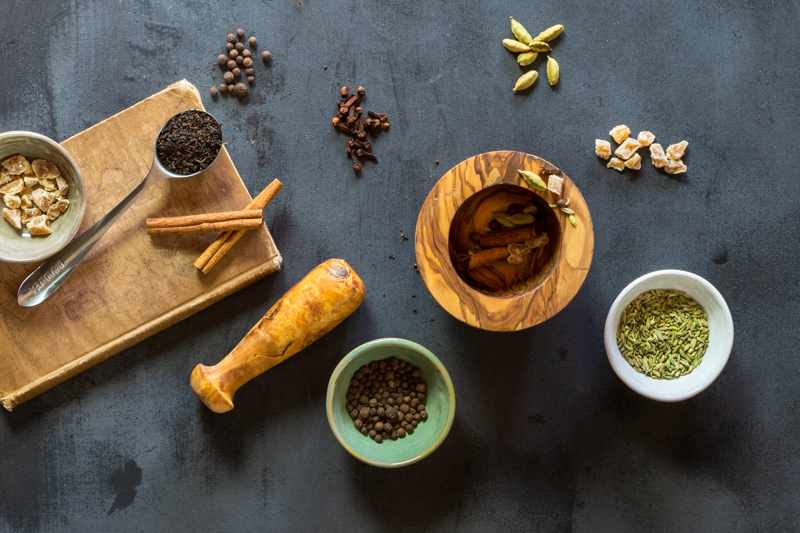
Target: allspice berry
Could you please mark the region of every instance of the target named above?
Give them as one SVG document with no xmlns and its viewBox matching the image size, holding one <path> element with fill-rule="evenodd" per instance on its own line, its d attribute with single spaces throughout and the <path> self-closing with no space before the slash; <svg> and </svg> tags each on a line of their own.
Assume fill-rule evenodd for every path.
<svg viewBox="0 0 800 533">
<path fill-rule="evenodd" d="M 240 97 L 244 96 L 248 93 L 248 89 L 246 85 L 243 83 L 239 83 L 235 85 L 235 94 Z"/>
<path fill-rule="evenodd" d="M 243 38 L 244 34 L 244 30 L 240 28 L 236 30 L 236 33 L 239 38 Z"/>
<path fill-rule="evenodd" d="M 234 49 L 234 44 L 233 44 L 229 42 L 227 44 L 226 42 L 225 48 L 228 52 Z"/>
<path fill-rule="evenodd" d="M 227 85 L 227 91 L 231 93 L 233 93 L 235 89 L 235 87 L 232 83 Z"/>
<path fill-rule="evenodd" d="M 251 58 L 247 57 L 244 57 L 243 60 L 243 65 L 247 68 L 248 68 L 252 67 L 253 63 Z"/>
<path fill-rule="evenodd" d="M 244 58 L 240 55 L 236 57 L 235 60 L 237 64 L 238 65 L 242 65 L 244 60 Z"/>
<path fill-rule="evenodd" d="M 236 41 L 236 35 L 232 34 L 228 34 L 227 39 L 228 42 L 231 43 L 235 43 Z"/>
<path fill-rule="evenodd" d="M 236 58 L 239 54 L 239 52 L 238 51 L 234 49 L 229 52 L 231 59 L 236 59 Z"/>
<path fill-rule="evenodd" d="M 247 76 L 247 80 L 249 84 L 253 84 L 255 80 L 254 76 Z"/>
<path fill-rule="evenodd" d="M 251 56 L 251 51 L 247 49 L 246 49 L 241 52 L 241 55 L 245 57 L 247 57 L 246 58 Z"/>
<path fill-rule="evenodd" d="M 235 77 L 239 77 L 241 73 L 240 69 L 239 68 L 235 68 L 231 71 L 234 76 Z"/>
<path fill-rule="evenodd" d="M 256 46 L 257 42 L 257 40 L 255 36 L 251 36 L 248 41 L 251 47 L 252 47 Z"/>
<path fill-rule="evenodd" d="M 223 54 L 221 54 L 217 57 L 217 61 L 220 66 L 222 66 L 226 65 L 227 61 L 227 57 Z"/>
<path fill-rule="evenodd" d="M 230 85 L 233 82 L 234 78 L 234 74 L 230 71 L 224 73 L 223 77 L 226 82 Z"/>
<path fill-rule="evenodd" d="M 244 45 L 240 42 L 235 44 L 235 49 L 239 52 L 241 53 L 243 51 L 244 47 Z"/>
<path fill-rule="evenodd" d="M 566 207 L 566 203 L 564 199 L 559 199 L 556 203 L 557 207 L 560 208 Z"/>
<path fill-rule="evenodd" d="M 212 86 L 210 89 L 210 93 L 212 97 L 215 96 L 217 96 L 218 92 L 218 90 L 216 86 Z"/>
<path fill-rule="evenodd" d="M 263 61 L 266 62 L 270 61 L 271 57 L 271 52 L 264 50 L 261 55 Z"/>
<path fill-rule="evenodd" d="M 222 93 L 226 92 L 227 90 L 227 85 L 223 83 L 219 85 L 219 92 Z"/>
<path fill-rule="evenodd" d="M 237 66 L 236 62 L 234 60 L 230 60 L 227 62 L 227 66 L 229 70 L 232 70 L 236 68 Z"/>
<path fill-rule="evenodd" d="M 246 68 L 245 73 L 248 76 L 254 76 L 254 68 Z"/>
</svg>

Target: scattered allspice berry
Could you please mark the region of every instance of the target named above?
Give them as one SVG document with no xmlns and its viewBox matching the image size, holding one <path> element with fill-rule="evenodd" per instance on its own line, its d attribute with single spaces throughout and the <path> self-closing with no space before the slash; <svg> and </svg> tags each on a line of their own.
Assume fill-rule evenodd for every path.
<svg viewBox="0 0 800 533">
<path fill-rule="evenodd" d="M 236 68 L 237 67 L 237 63 L 233 60 L 229 60 L 227 63 L 227 66 L 229 70 L 232 70 Z"/>
<path fill-rule="evenodd" d="M 245 68 L 249 68 L 252 67 L 253 63 L 251 58 L 247 57 L 243 59 L 243 64 Z"/>
<path fill-rule="evenodd" d="M 236 33 L 239 38 L 243 38 L 244 34 L 244 30 L 240 28 L 236 30 Z"/>
<path fill-rule="evenodd" d="M 235 43 L 236 41 L 236 34 L 235 36 L 232 32 L 231 34 L 228 34 L 227 39 L 228 42 L 231 43 Z"/>
<path fill-rule="evenodd" d="M 218 92 L 218 90 L 216 86 L 212 86 L 210 89 L 210 93 L 212 97 L 215 96 L 217 96 Z"/>
<path fill-rule="evenodd" d="M 254 68 L 246 68 L 245 73 L 248 76 L 254 76 L 254 72 L 255 72 Z"/>
<path fill-rule="evenodd" d="M 248 40 L 249 43 L 251 47 L 252 47 L 256 46 L 257 42 L 257 40 L 255 36 L 251 36 Z"/>
<path fill-rule="evenodd" d="M 240 55 L 236 57 L 235 61 L 237 64 L 238 65 L 242 65 L 244 61 L 244 58 Z"/>
<path fill-rule="evenodd" d="M 239 68 L 235 68 L 231 71 L 234 77 L 239 77 L 241 73 L 240 69 Z"/>
<path fill-rule="evenodd" d="M 227 90 L 227 85 L 223 83 L 219 85 L 219 92 L 222 93 L 226 92 Z"/>
<path fill-rule="evenodd" d="M 233 44 L 229 42 L 225 44 L 226 51 L 228 51 L 229 52 L 234 49 L 234 44 Z"/>
<path fill-rule="evenodd" d="M 235 90 L 235 95 L 240 97 L 244 96 L 248 93 L 248 89 L 246 85 L 243 83 L 239 83 L 235 85 L 234 92 Z"/>
<path fill-rule="evenodd" d="M 233 72 L 229 71 L 225 72 L 223 76 L 226 83 L 230 85 L 233 81 L 234 80 L 234 76 Z"/>
<path fill-rule="evenodd" d="M 243 57 L 247 58 L 251 56 L 251 51 L 248 49 L 246 49 L 241 52 L 241 53 Z"/>
<path fill-rule="evenodd" d="M 244 47 L 243 43 L 239 42 L 240 43 L 236 43 L 235 48 L 239 53 L 243 52 Z"/>
<path fill-rule="evenodd" d="M 229 52 L 230 57 L 235 60 L 238 57 L 239 53 L 238 51 L 234 49 Z"/>
<path fill-rule="evenodd" d="M 261 55 L 263 61 L 266 62 L 270 61 L 271 57 L 271 52 L 264 50 Z"/>
<path fill-rule="evenodd" d="M 253 84 L 255 80 L 254 76 L 247 76 L 247 79 L 248 83 Z"/>
<path fill-rule="evenodd" d="M 227 58 L 224 54 L 220 54 L 217 58 L 217 61 L 220 66 L 225 66 L 227 62 Z"/>
<path fill-rule="evenodd" d="M 232 84 L 228 84 L 227 87 L 227 91 L 231 93 L 233 93 L 235 88 L 236 87 Z"/>
</svg>

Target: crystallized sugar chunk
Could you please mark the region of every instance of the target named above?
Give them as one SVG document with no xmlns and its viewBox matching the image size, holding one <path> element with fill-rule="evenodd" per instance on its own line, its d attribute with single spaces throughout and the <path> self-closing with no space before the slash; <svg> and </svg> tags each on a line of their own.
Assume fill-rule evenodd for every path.
<svg viewBox="0 0 800 533">
<path fill-rule="evenodd" d="M 637 152 L 629 159 L 624 163 L 625 167 L 635 170 L 639 170 L 641 167 L 641 162 L 642 158 Z"/>
<path fill-rule="evenodd" d="M 19 209 L 13 209 L 3 208 L 3 216 L 7 222 L 17 229 L 21 229 L 21 213 Z"/>
<path fill-rule="evenodd" d="M 614 157 L 612 158 L 611 158 L 607 165 L 607 168 L 613 168 L 619 171 L 621 171 L 625 168 L 624 161 L 621 160 L 615 157 Z"/>
<path fill-rule="evenodd" d="M 21 220 L 23 224 L 27 224 L 29 222 L 34 218 L 39 216 L 43 213 L 36 207 L 32 207 L 30 208 L 25 208 L 21 209 Z"/>
<path fill-rule="evenodd" d="M 630 133 L 630 129 L 625 125 L 619 125 L 610 130 L 609 134 L 618 144 L 622 143 L 626 139 L 627 139 Z"/>
<path fill-rule="evenodd" d="M 685 150 L 688 145 L 687 141 L 684 140 L 679 143 L 671 145 L 667 148 L 667 157 L 670 159 L 677 160 L 681 159 L 684 154 Z"/>
<path fill-rule="evenodd" d="M 24 186 L 24 179 L 17 179 L 1 187 L 0 188 L 0 193 L 5 194 L 13 195 L 17 195 L 23 190 Z"/>
<path fill-rule="evenodd" d="M 650 145 L 650 149 L 651 157 L 653 164 L 656 168 L 663 168 L 667 165 L 668 161 L 665 154 L 662 146 L 658 143 L 654 143 Z"/>
<path fill-rule="evenodd" d="M 665 169 L 666 172 L 670 174 L 677 174 L 686 172 L 687 168 L 683 162 L 679 159 L 669 159 Z"/>
<path fill-rule="evenodd" d="M 61 198 L 57 200 L 56 204 L 58 208 L 62 213 L 66 211 L 70 205 L 70 201 L 66 199 Z"/>
<path fill-rule="evenodd" d="M 9 175 L 4 171 L 0 170 L 0 186 L 4 185 L 12 181 L 12 177 Z"/>
<path fill-rule="evenodd" d="M 19 175 L 30 171 L 30 164 L 22 155 L 15 155 L 8 158 L 1 163 L 7 173 L 11 175 Z"/>
<path fill-rule="evenodd" d="M 41 159 L 36 159 L 31 164 L 34 172 L 39 179 L 55 179 L 56 176 L 60 176 L 60 173 L 58 169 L 54 164 Z"/>
<path fill-rule="evenodd" d="M 547 187 L 550 191 L 560 196 L 562 193 L 563 182 L 563 178 L 555 175 L 550 175 L 548 178 Z"/>
<path fill-rule="evenodd" d="M 648 131 L 643 131 L 638 134 L 637 140 L 641 146 L 648 146 L 653 143 L 655 139 L 655 135 Z"/>
<path fill-rule="evenodd" d="M 47 212 L 47 211 L 52 203 L 52 198 L 49 193 L 42 189 L 35 189 L 31 194 L 31 198 L 38 208 L 43 212 Z"/>
<path fill-rule="evenodd" d="M 46 214 L 47 218 L 51 221 L 55 220 L 60 216 L 61 212 L 55 203 L 51 205 Z"/>
<path fill-rule="evenodd" d="M 610 144 L 607 140 L 596 139 L 595 143 L 596 147 L 595 151 L 597 156 L 601 158 L 606 160 L 610 158 L 612 153 Z"/>
<path fill-rule="evenodd" d="M 28 229 L 32 235 L 48 235 L 52 233 L 47 215 L 40 215 L 30 220 L 27 224 Z"/>
<path fill-rule="evenodd" d="M 628 159 L 641 147 L 638 141 L 630 137 L 628 137 L 617 149 L 615 152 L 616 156 L 624 160 Z"/>
<path fill-rule="evenodd" d="M 18 196 L 10 195 L 4 195 L 3 200 L 7 207 L 12 210 L 21 208 L 21 200 Z"/>
</svg>

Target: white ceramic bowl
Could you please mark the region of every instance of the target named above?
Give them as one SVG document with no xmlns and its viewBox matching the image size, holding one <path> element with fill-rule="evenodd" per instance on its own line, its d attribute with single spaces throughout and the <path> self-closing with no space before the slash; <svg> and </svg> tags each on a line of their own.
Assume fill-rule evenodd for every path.
<svg viewBox="0 0 800 533">
<path fill-rule="evenodd" d="M 673 402 L 684 400 L 704 391 L 721 373 L 727 362 L 733 345 L 734 331 L 730 310 L 722 296 L 713 285 L 701 277 L 688 272 L 677 270 L 662 270 L 647 274 L 637 279 L 623 289 L 610 308 L 605 325 L 604 336 L 605 347 L 609 361 L 614 371 L 624 383 L 639 394 L 658 401 Z M 709 345 L 701 363 L 689 374 L 673 380 L 659 380 L 648 377 L 636 371 L 622 355 L 618 348 L 616 338 L 622 312 L 638 295 L 654 289 L 671 289 L 683 291 L 699 303 L 708 316 Z"/>
</svg>

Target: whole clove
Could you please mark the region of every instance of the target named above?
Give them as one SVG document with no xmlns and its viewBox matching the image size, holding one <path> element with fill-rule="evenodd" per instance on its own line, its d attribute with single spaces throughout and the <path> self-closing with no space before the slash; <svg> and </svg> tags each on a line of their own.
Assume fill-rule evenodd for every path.
<svg viewBox="0 0 800 533">
<path fill-rule="evenodd" d="M 338 114 L 332 118 L 332 123 L 335 128 L 354 137 L 347 142 L 345 151 L 352 159 L 355 173 L 361 171 L 361 159 L 369 160 L 377 163 L 377 157 L 371 151 L 371 143 L 367 141 L 366 128 L 369 128 L 372 135 L 377 135 L 379 128 L 388 129 L 388 118 L 386 114 L 376 112 L 371 110 L 365 111 L 360 102 L 366 92 L 363 86 L 357 87 L 356 94 L 351 95 L 348 87 L 344 86 L 340 90 L 341 99 L 337 99 Z"/>
</svg>

